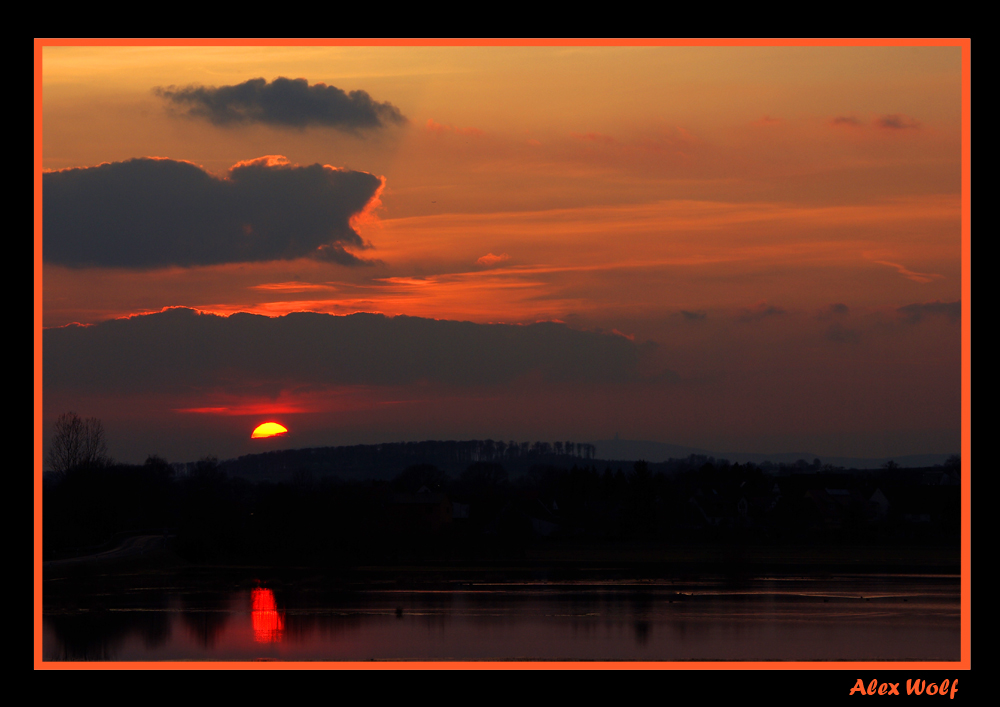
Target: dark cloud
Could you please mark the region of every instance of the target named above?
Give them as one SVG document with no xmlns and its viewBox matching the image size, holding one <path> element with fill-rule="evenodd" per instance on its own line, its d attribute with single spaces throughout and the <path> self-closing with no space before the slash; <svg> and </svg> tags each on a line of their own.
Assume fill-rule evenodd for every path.
<svg viewBox="0 0 1000 707">
<path fill-rule="evenodd" d="M 834 303 L 816 313 L 816 319 L 825 320 L 837 317 L 843 317 L 848 315 L 850 311 L 848 306 L 842 303 Z"/>
<path fill-rule="evenodd" d="M 703 311 L 691 311 L 681 310 L 680 313 L 687 322 L 699 322 L 707 320 L 707 313 Z"/>
<path fill-rule="evenodd" d="M 337 243 L 320 246 L 314 254 L 316 259 L 348 266 L 361 265 L 369 266 L 385 264 L 381 261 L 376 259 L 362 259 L 345 250 L 343 246 Z"/>
<path fill-rule="evenodd" d="M 876 125 L 882 128 L 897 130 L 908 129 L 914 129 L 919 127 L 920 123 L 914 119 L 904 115 L 896 114 L 880 116 L 876 121 Z"/>
<path fill-rule="evenodd" d="M 158 158 L 141 158 L 43 174 L 43 241 L 45 262 L 77 267 L 149 268 L 283 260 L 311 256 L 351 266 L 366 262 L 343 249 L 365 247 L 363 240 L 350 224 L 351 217 L 363 211 L 379 195 L 383 180 L 369 173 L 335 169 L 326 165 L 294 166 L 278 155 L 235 164 L 224 178 L 215 177 L 192 163 Z"/>
<path fill-rule="evenodd" d="M 425 381 L 455 385 L 503 384 L 530 374 L 552 382 L 623 382 L 638 378 L 639 346 L 622 336 L 574 330 L 562 324 L 497 325 L 368 314 L 338 316 L 316 313 L 296 313 L 274 318 L 243 313 L 225 317 L 179 308 L 92 325 L 47 329 L 44 333 L 44 383 L 49 391 L 65 390 L 115 392 L 185 392 L 213 390 L 235 393 L 274 394 L 288 386 L 399 385 Z"/>
<path fill-rule="evenodd" d="M 835 322 L 828 327 L 826 334 L 826 338 L 831 341 L 838 343 L 858 343 L 860 340 L 860 334 L 857 330 L 845 327 L 838 322 Z"/>
<path fill-rule="evenodd" d="M 961 316 L 961 301 L 949 302 L 944 302 L 936 301 L 931 303 L 923 303 L 913 304 L 898 308 L 897 312 L 908 321 L 912 323 L 916 323 L 928 316 L 944 316 L 954 323 L 960 322 Z"/>
<path fill-rule="evenodd" d="M 860 126 L 864 123 L 856 117 L 850 116 L 837 116 L 830 122 L 836 126 Z"/>
<path fill-rule="evenodd" d="M 381 128 L 389 124 L 403 124 L 407 121 L 398 108 L 387 102 L 375 102 L 367 92 L 358 90 L 349 92 L 320 83 L 310 86 L 306 79 L 291 79 L 280 77 L 269 83 L 263 78 L 252 79 L 240 84 L 217 87 L 193 86 L 178 88 L 174 86 L 155 88 L 154 92 L 177 106 L 185 108 L 188 115 L 207 119 L 216 125 L 227 126 L 251 123 L 261 123 L 274 126 L 303 128 L 310 125 L 326 126 L 349 132 Z"/>
<path fill-rule="evenodd" d="M 762 302 L 751 309 L 745 309 L 737 316 L 736 321 L 744 323 L 755 322 L 770 317 L 784 315 L 786 311 L 778 307 Z"/>
</svg>

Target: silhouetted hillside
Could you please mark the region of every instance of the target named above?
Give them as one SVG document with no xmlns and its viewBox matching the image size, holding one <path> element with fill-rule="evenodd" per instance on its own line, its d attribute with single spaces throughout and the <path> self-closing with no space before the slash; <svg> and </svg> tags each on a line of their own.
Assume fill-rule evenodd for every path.
<svg viewBox="0 0 1000 707">
<path fill-rule="evenodd" d="M 872 458 L 823 456 L 808 452 L 757 453 L 735 452 L 716 453 L 707 450 L 644 440 L 615 439 L 595 441 L 597 458 L 612 460 L 629 460 L 644 459 L 650 462 L 665 462 L 672 459 L 681 459 L 694 455 L 725 459 L 731 462 L 780 465 L 793 465 L 801 459 L 811 464 L 818 457 L 823 465 L 855 469 L 878 469 L 891 461 L 904 468 L 919 468 L 943 465 L 951 454 L 922 454 Z"/>
<path fill-rule="evenodd" d="M 554 443 L 481 440 L 464 441 L 432 441 L 329 447 L 276 451 L 245 456 L 221 462 L 220 469 L 230 475 L 254 481 L 268 480 L 273 481 L 289 480 L 296 474 L 307 474 L 319 478 L 335 477 L 344 480 L 385 480 L 393 478 L 408 467 L 416 465 L 433 465 L 447 475 L 456 476 L 473 463 L 484 462 L 503 464 L 511 475 L 518 476 L 527 472 L 531 465 L 543 462 L 570 466 L 575 463 L 594 460 L 593 445 L 564 441 Z"/>
<path fill-rule="evenodd" d="M 545 442 L 496 441 L 486 440 L 406 442 L 283 450 L 249 455 L 223 461 L 219 465 L 225 473 L 252 481 L 283 481 L 292 479 L 296 474 L 308 474 L 320 479 L 330 477 L 346 480 L 388 480 L 413 465 L 433 465 L 447 475 L 457 476 L 471 463 L 486 462 L 502 464 L 512 477 L 523 476 L 532 466 L 541 464 L 564 468 L 583 463 L 602 469 L 629 470 L 636 461 L 645 461 L 654 472 L 671 474 L 710 464 L 752 463 L 768 474 L 812 473 L 839 469 L 874 471 L 888 467 L 902 469 L 904 474 L 920 474 L 922 469 L 944 469 L 948 458 L 942 458 L 936 465 L 914 463 L 922 456 L 900 457 L 901 460 L 847 459 L 857 464 L 838 464 L 809 455 L 736 455 L 753 459 L 735 459 L 725 456 L 716 456 L 689 448 L 655 443 L 614 440 L 592 444 L 569 441 Z M 195 464 L 174 465 L 182 473 Z M 944 455 L 924 455 L 936 458 Z"/>
<path fill-rule="evenodd" d="M 152 457 L 143 465 L 85 465 L 46 478 L 44 548 L 46 559 L 92 554 L 125 536 L 155 533 L 175 538 L 175 551 L 186 560 L 338 566 L 399 561 L 477 561 L 513 555 L 556 541 L 585 549 L 595 543 L 643 543 L 665 548 L 713 543 L 737 549 L 748 544 L 811 547 L 846 545 L 935 546 L 959 550 L 960 500 L 957 458 L 949 466 L 918 470 L 894 468 L 857 471 L 816 467 L 785 467 L 769 472 L 754 464 L 731 464 L 695 456 L 658 465 L 639 461 L 626 466 L 587 458 L 591 448 L 553 444 L 500 445 L 486 441 L 375 445 L 275 452 L 225 462 L 207 458 L 178 472 L 163 460 Z"/>
</svg>

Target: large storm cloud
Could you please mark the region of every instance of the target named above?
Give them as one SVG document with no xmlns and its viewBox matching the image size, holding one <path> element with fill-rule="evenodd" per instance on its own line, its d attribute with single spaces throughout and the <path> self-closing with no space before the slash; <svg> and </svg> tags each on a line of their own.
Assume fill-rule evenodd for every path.
<svg viewBox="0 0 1000 707">
<path fill-rule="evenodd" d="M 349 92 L 321 83 L 309 85 L 305 78 L 291 79 L 280 77 L 269 83 L 263 78 L 252 79 L 240 84 L 216 87 L 197 86 L 157 88 L 154 92 L 177 106 L 184 107 L 189 116 L 207 119 L 217 125 L 227 126 L 251 123 L 260 123 L 283 127 L 327 126 L 350 132 L 383 127 L 389 124 L 402 124 L 407 122 L 400 110 L 388 102 L 377 102 L 365 91 L 357 90 Z"/>
<path fill-rule="evenodd" d="M 541 323 L 525 326 L 475 323 L 370 314 L 339 316 L 316 313 L 296 313 L 274 318 L 250 314 L 236 314 L 226 317 L 177 308 L 158 313 L 108 321 L 96 325 L 55 328 L 44 331 L 45 388 L 132 392 L 176 392 L 215 389 L 238 393 L 256 385 L 274 390 L 282 385 L 399 385 L 423 381 L 456 385 L 488 385 L 508 383 L 520 377 L 535 375 L 552 382 L 624 382 L 635 379 L 640 347 L 622 336 L 579 331 L 557 323 Z"/>
<path fill-rule="evenodd" d="M 191 163 L 159 158 L 141 158 L 43 174 L 43 245 L 45 262 L 75 267 L 151 268 L 281 260 L 310 256 L 350 265 L 366 263 L 343 248 L 364 248 L 363 240 L 350 224 L 351 217 L 363 211 L 381 190 L 383 180 L 369 173 L 337 169 L 326 165 L 294 166 L 278 155 L 235 164 L 222 179 Z"/>
</svg>

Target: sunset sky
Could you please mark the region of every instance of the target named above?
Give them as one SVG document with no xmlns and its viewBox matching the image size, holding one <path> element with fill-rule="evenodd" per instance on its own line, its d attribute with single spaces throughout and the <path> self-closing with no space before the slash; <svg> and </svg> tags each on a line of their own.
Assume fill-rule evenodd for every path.
<svg viewBox="0 0 1000 707">
<path fill-rule="evenodd" d="M 962 56 L 960 47 L 48 47 L 43 49 L 44 428 L 67 409 L 103 420 L 113 457 L 136 463 L 155 453 L 175 462 L 281 448 L 430 439 L 599 440 L 615 436 L 729 451 L 875 457 L 960 450 Z M 269 420 L 289 428 L 280 439 L 250 440 L 252 429 Z"/>
</svg>

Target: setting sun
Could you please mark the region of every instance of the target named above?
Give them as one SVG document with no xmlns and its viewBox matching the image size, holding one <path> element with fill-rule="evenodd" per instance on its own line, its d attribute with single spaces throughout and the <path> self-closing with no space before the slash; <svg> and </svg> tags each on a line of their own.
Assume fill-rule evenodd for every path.
<svg viewBox="0 0 1000 707">
<path fill-rule="evenodd" d="M 262 424 L 255 428 L 251 436 L 253 439 L 260 438 L 267 438 L 286 434 L 289 431 L 285 427 L 277 423 L 272 422 L 268 422 Z"/>
</svg>

